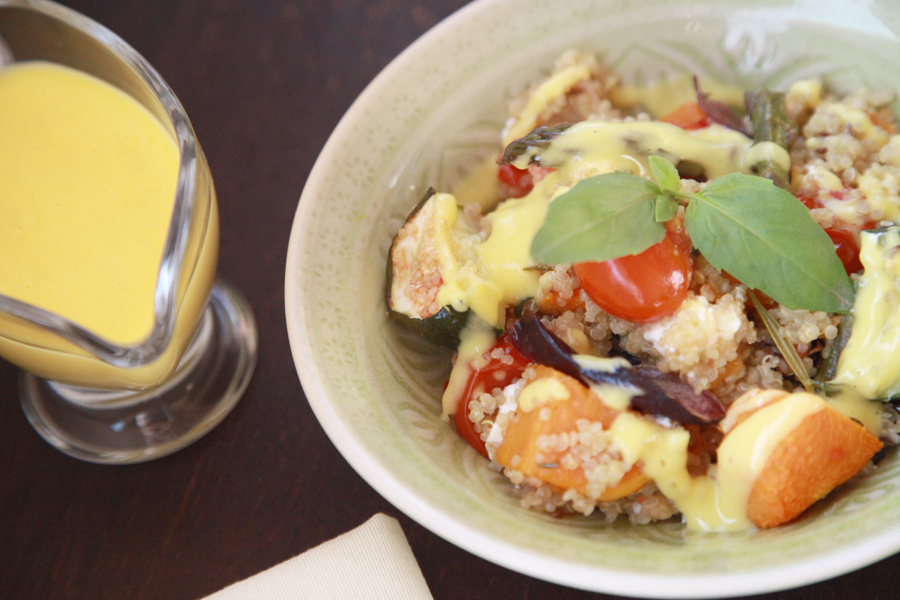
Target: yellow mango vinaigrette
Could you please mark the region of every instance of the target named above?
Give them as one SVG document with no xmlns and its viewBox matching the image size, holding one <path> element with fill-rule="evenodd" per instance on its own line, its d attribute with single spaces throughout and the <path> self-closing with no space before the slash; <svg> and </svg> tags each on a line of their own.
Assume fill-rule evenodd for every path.
<svg viewBox="0 0 900 600">
<path fill-rule="evenodd" d="M 75 70 L 48 62 L 23 62 L 0 69 L 0 257 L 0 293 L 59 315 L 119 346 L 140 344 L 153 329 L 155 288 L 175 198 L 180 154 L 174 138 L 148 110 L 122 91 L 98 79 Z"/>
</svg>

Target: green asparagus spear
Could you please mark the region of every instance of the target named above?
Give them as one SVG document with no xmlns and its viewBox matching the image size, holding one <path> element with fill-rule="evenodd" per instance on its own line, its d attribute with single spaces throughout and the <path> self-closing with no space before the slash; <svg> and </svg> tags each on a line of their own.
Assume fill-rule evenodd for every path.
<svg viewBox="0 0 900 600">
<path fill-rule="evenodd" d="M 755 91 L 746 91 L 745 96 L 745 103 L 753 125 L 755 145 L 764 142 L 772 142 L 783 148 L 787 153 L 789 140 L 796 129 L 796 125 L 788 116 L 786 111 L 784 93 L 776 92 L 763 88 Z M 756 162 L 752 167 L 755 174 L 769 179 L 778 186 L 789 191 L 790 170 L 780 163 L 767 157 Z"/>
<path fill-rule="evenodd" d="M 499 161 L 500 166 L 510 164 L 523 154 L 534 148 L 542 148 L 548 146 L 553 139 L 560 133 L 571 127 L 572 123 L 565 123 L 553 126 L 546 126 L 538 127 L 526 136 L 512 142 L 508 145 Z"/>
<path fill-rule="evenodd" d="M 822 353 L 822 361 L 819 368 L 816 380 L 823 383 L 833 380 L 836 374 L 838 361 L 841 353 L 849 340 L 852 331 L 853 319 L 852 313 L 842 316 L 842 320 L 838 327 L 838 333 L 837 337 L 828 343 Z"/>
</svg>

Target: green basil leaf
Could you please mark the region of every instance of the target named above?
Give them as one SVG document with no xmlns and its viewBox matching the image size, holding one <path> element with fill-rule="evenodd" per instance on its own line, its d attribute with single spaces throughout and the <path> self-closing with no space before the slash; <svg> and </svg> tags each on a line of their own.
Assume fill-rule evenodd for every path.
<svg viewBox="0 0 900 600">
<path fill-rule="evenodd" d="M 676 167 L 662 157 L 653 155 L 648 158 L 650 169 L 657 184 L 664 190 L 675 192 L 681 192 L 681 179 Z"/>
<path fill-rule="evenodd" d="M 679 204 L 671 192 L 664 192 L 655 198 L 655 205 L 654 220 L 660 223 L 664 223 L 670 220 L 676 215 Z"/>
<path fill-rule="evenodd" d="M 749 287 L 761 291 L 788 308 L 847 313 L 853 306 L 854 290 L 829 237 L 810 215 L 808 210 L 791 194 L 775 186 L 767 179 L 739 174 L 731 174 L 714 180 L 698 194 L 693 194 L 686 213 L 685 225 L 695 245 L 714 267 L 726 271 Z"/>
<path fill-rule="evenodd" d="M 547 264 L 570 264 L 592 261 L 602 261 L 642 252 L 665 237 L 665 225 L 654 221 L 655 199 L 662 191 L 653 182 L 628 173 L 617 172 L 595 176 L 579 181 L 573 188 L 550 203 L 545 221 L 532 242 L 531 253 L 535 262 Z"/>
</svg>

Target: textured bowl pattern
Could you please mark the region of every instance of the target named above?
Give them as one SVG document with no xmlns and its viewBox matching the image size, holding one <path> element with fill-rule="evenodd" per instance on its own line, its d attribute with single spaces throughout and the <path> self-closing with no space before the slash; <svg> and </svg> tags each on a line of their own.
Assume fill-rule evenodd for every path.
<svg viewBox="0 0 900 600">
<path fill-rule="evenodd" d="M 790 587 L 832 577 L 900 550 L 900 462 L 892 452 L 875 474 L 857 479 L 794 524 L 771 531 L 734 534 L 686 535 L 679 522 L 637 527 L 590 518 L 560 520 L 520 509 L 505 479 L 462 442 L 440 418 L 439 396 L 449 367 L 448 357 L 387 322 L 382 297 L 387 248 L 407 213 L 429 186 L 447 190 L 480 160 L 496 152 L 507 99 L 546 72 L 560 53 L 571 46 L 596 51 L 626 82 L 646 82 L 678 72 L 694 73 L 746 87 L 764 84 L 781 89 L 796 79 L 820 76 L 837 89 L 848 91 L 864 86 L 895 89 L 900 81 L 900 20 L 887 3 L 813 2 L 699 2 L 543 1 L 484 0 L 468 6 L 430 31 L 400 56 L 367 88 L 336 129 L 314 168 L 300 202 L 289 247 L 285 294 L 292 350 L 306 395 L 331 439 L 360 474 L 392 503 L 434 532 L 484 558 L 537 577 L 580 588 L 631 595 L 689 597 L 752 593 Z"/>
</svg>

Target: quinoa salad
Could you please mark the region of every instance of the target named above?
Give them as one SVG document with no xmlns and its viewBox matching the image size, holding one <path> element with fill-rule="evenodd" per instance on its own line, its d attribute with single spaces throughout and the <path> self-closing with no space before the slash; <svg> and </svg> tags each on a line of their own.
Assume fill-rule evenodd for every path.
<svg viewBox="0 0 900 600">
<path fill-rule="evenodd" d="M 574 50 L 563 53 L 547 76 L 511 100 L 507 125 L 498 135 L 497 154 L 453 190 L 428 190 L 393 240 L 387 266 L 386 303 L 391 318 L 453 352 L 451 372 L 441 401 L 444 419 L 496 470 L 505 474 L 523 506 L 557 516 L 601 514 L 609 523 L 621 518 L 638 525 L 678 517 L 692 531 L 730 531 L 773 527 L 790 522 L 852 477 L 865 476 L 900 439 L 897 412 L 891 400 L 900 394 L 900 139 L 890 107 L 894 93 L 865 90 L 839 97 L 818 80 L 797 81 L 784 91 L 742 90 L 685 75 L 647 87 L 626 86 L 592 54 Z"/>
</svg>

